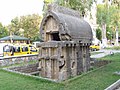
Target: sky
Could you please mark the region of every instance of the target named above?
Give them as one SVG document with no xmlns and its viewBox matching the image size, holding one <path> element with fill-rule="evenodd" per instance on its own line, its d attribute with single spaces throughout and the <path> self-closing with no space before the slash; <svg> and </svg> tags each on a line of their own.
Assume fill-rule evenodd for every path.
<svg viewBox="0 0 120 90">
<path fill-rule="evenodd" d="M 97 3 L 100 4 L 101 4 L 103 0 L 97 0 Z"/>
<path fill-rule="evenodd" d="M 18 16 L 18 17 L 21 16 L 25 15 L 34 14 L 34 13 L 37 14 L 41 15 L 42 13 L 43 4 L 43 0 L 0 0 L 0 21 L 3 25 L 7 25 L 10 24 L 11 20 Z"/>
<path fill-rule="evenodd" d="M 6 25 L 10 24 L 11 20 L 18 16 L 18 17 L 21 16 L 26 15 L 33 14 L 33 13 L 41 15 L 42 13 L 43 4 L 43 0 L 0 0 L 0 22 L 4 25 Z M 102 0 L 97 0 L 99 4 Z"/>
</svg>

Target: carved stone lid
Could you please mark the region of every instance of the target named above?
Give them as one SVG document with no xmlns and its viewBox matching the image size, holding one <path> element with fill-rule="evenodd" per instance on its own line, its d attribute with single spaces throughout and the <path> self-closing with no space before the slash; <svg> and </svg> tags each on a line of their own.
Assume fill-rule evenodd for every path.
<svg viewBox="0 0 120 90">
<path fill-rule="evenodd" d="M 66 41 L 71 41 L 71 40 L 73 41 L 86 42 L 86 43 L 91 42 L 93 34 L 92 36 L 92 30 L 89 24 L 84 20 L 80 18 L 78 12 L 67 8 L 67 10 L 64 6 L 62 9 L 61 5 L 59 8 L 59 6 L 55 6 L 58 8 L 51 9 L 50 8 L 44 17 L 41 24 L 40 31 L 42 35 L 42 32 L 44 32 L 43 30 L 48 18 L 50 17 L 54 18 L 57 22 L 59 26 L 59 35 L 62 41 L 64 41 L 63 36 L 69 37 L 67 38 L 68 40 Z"/>
</svg>

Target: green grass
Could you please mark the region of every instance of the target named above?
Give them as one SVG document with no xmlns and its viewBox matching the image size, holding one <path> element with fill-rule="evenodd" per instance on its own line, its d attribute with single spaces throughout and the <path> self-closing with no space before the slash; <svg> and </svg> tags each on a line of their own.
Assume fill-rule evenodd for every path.
<svg viewBox="0 0 120 90">
<path fill-rule="evenodd" d="M 109 60 L 113 62 L 120 62 L 120 53 L 117 53 L 113 55 L 109 55 L 99 59 L 97 60 Z"/>
<path fill-rule="evenodd" d="M 114 46 L 112 47 L 107 47 L 104 49 L 109 49 L 116 50 L 120 50 L 120 46 Z"/>
<path fill-rule="evenodd" d="M 78 78 L 70 80 L 69 82 L 66 82 L 66 90 L 103 90 L 116 81 L 120 78 L 120 76 L 119 76 L 112 74 L 116 71 L 119 71 L 120 69 L 120 63 L 110 63 L 110 64 L 103 67 L 99 69 L 94 71 L 82 76 L 79 76 Z"/>
<path fill-rule="evenodd" d="M 64 86 L 63 88 L 64 85 L 52 82 L 45 80 L 34 78 L 27 76 L 16 74 L 12 73 L 2 70 L 0 70 L 0 90 L 63 90 Z"/>
<path fill-rule="evenodd" d="M 72 78 L 61 83 L 56 83 L 45 80 L 33 78 L 33 77 L 26 76 L 12 73 L 2 70 L 0 70 L 0 90 L 103 90 L 113 83 L 119 79 L 120 79 L 120 76 L 114 74 L 114 72 L 119 71 L 120 71 L 120 53 L 118 53 L 112 56 L 107 56 L 101 59 L 102 60 L 110 60 L 114 61 L 112 62 L 107 65 L 102 67 L 89 72 L 85 74 L 80 75 L 74 78 Z"/>
</svg>

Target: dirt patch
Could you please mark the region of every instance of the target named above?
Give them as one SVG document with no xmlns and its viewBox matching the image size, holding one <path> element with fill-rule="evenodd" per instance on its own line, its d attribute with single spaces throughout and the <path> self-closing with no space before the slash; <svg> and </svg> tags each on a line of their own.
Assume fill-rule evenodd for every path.
<svg viewBox="0 0 120 90">
<path fill-rule="evenodd" d="M 105 60 L 96 60 L 95 58 L 91 58 L 91 66 L 94 67 L 100 67 L 108 64 L 112 62 L 111 61 Z"/>
<path fill-rule="evenodd" d="M 22 66 L 9 68 L 9 70 L 15 71 L 23 73 L 32 74 L 33 72 L 37 72 L 38 70 L 38 63 L 34 64 L 33 64 Z"/>
</svg>

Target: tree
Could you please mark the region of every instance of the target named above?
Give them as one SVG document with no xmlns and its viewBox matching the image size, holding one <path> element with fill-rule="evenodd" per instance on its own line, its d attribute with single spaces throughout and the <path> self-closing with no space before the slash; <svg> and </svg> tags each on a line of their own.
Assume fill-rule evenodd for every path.
<svg viewBox="0 0 120 90">
<path fill-rule="evenodd" d="M 98 29 L 100 28 L 96 29 L 96 37 L 100 40 L 101 40 L 102 34 L 100 33 L 102 33 L 100 29 Z"/>
<path fill-rule="evenodd" d="M 107 42 L 106 31 L 107 24 L 108 24 L 110 20 L 109 17 L 110 17 L 109 8 L 108 0 L 105 0 L 105 3 L 103 4 L 99 4 L 97 7 L 97 22 L 102 29 L 102 42 L 103 46 L 107 47 L 105 46 L 107 46 Z"/>
<path fill-rule="evenodd" d="M 118 42 L 118 34 L 120 27 L 120 1 L 118 0 L 114 0 L 112 1 L 113 11 L 113 15 L 111 16 L 112 20 L 112 24 L 115 30 L 116 34 L 115 45 L 118 46 L 119 45 Z"/>
<path fill-rule="evenodd" d="M 8 35 L 9 33 L 6 27 L 3 26 L 1 22 L 0 24 L 0 38 L 2 38 Z"/>
<path fill-rule="evenodd" d="M 54 2 L 54 0 L 44 0 L 44 2 L 43 11 L 46 12 L 48 4 L 50 4 Z"/>
<path fill-rule="evenodd" d="M 46 7 L 48 4 L 53 2 L 58 4 L 62 6 L 68 7 L 72 9 L 76 10 L 80 12 L 80 16 L 83 17 L 86 15 L 87 11 L 90 11 L 92 5 L 94 1 L 97 1 L 95 0 L 44 0 L 44 8 L 46 8 Z M 45 10 L 47 9 L 43 9 Z"/>
<path fill-rule="evenodd" d="M 102 38 L 103 40 L 101 41 L 106 42 L 104 40 L 106 37 L 107 35 L 107 38 L 111 38 L 112 39 L 114 37 L 116 38 L 115 43 L 117 46 L 118 44 L 118 29 L 120 25 L 119 21 L 120 23 L 120 4 L 119 0 L 111 0 L 113 1 L 109 0 L 103 0 L 104 4 L 100 5 L 98 5 L 97 10 L 97 22 L 102 29 Z M 116 37 L 114 34 L 114 32 L 116 32 Z M 107 33 L 106 31 L 107 29 Z"/>
<path fill-rule="evenodd" d="M 42 18 L 42 17 L 37 14 L 31 14 L 33 15 L 29 15 L 18 17 L 20 18 L 17 17 L 12 20 L 10 25 L 8 26 L 12 33 L 12 34 L 19 35 L 23 35 L 28 38 L 29 38 L 34 41 L 38 39 L 39 37 L 39 29 Z"/>
<path fill-rule="evenodd" d="M 59 0 L 62 2 L 58 3 L 63 6 L 67 6 L 67 7 L 71 8 L 80 12 L 80 16 L 83 17 L 87 14 L 87 12 L 91 10 L 91 7 L 94 1 L 97 1 L 95 0 Z"/>
<path fill-rule="evenodd" d="M 19 19 L 20 18 L 16 17 L 15 18 L 11 20 L 11 24 L 7 26 L 9 30 L 10 34 L 15 35 L 20 35 L 19 30 L 20 26 L 19 23 Z"/>
</svg>

